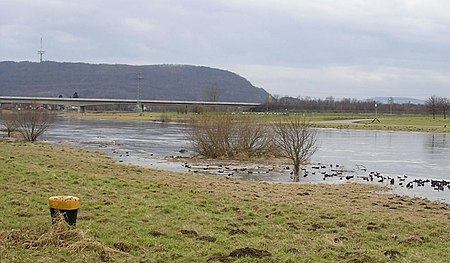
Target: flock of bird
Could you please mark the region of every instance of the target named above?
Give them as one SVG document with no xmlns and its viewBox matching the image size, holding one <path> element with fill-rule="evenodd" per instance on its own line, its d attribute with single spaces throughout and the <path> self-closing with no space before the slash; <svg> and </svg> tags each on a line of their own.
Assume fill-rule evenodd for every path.
<svg viewBox="0 0 450 263">
<path fill-rule="evenodd" d="M 450 180 L 420 179 L 411 179 L 406 175 L 393 176 L 391 175 L 384 175 L 376 171 L 367 171 L 367 168 L 362 165 L 355 165 L 356 169 L 348 170 L 344 169 L 338 164 L 325 165 L 320 163 L 315 165 L 309 165 L 301 167 L 301 173 L 303 177 L 319 177 L 324 181 L 332 179 L 341 181 L 360 180 L 367 182 L 378 183 L 395 186 L 404 187 L 408 189 L 412 189 L 416 187 L 422 187 L 429 186 L 434 190 L 439 191 L 450 190 Z M 242 178 L 246 175 L 265 174 L 273 173 L 276 174 L 284 174 L 288 172 L 290 176 L 290 180 L 294 180 L 294 172 L 290 166 L 283 165 L 278 166 L 274 165 L 266 166 L 262 165 L 258 166 L 220 165 L 193 165 L 186 162 L 180 165 L 186 168 L 188 172 L 224 175 L 228 177 L 238 176 Z"/>
<path fill-rule="evenodd" d="M 336 177 L 340 180 L 344 180 L 360 179 L 367 182 L 382 183 L 390 185 L 395 185 L 412 189 L 416 187 L 423 187 L 429 185 L 434 190 L 439 191 L 443 191 L 447 188 L 450 191 L 450 181 L 446 180 L 422 179 L 417 178 L 413 179 L 409 179 L 408 175 L 390 176 L 381 174 L 380 172 L 374 171 L 367 172 L 367 168 L 362 165 L 356 165 L 356 169 L 349 170 L 340 169 L 340 165 L 336 164 L 336 165 L 331 164 L 328 166 L 319 164 L 311 166 L 312 171 L 307 170 L 306 168 L 302 168 L 304 177 L 317 174 L 318 173 L 322 175 L 323 180 L 330 178 Z"/>
<path fill-rule="evenodd" d="M 450 190 L 450 180 L 442 180 L 411 178 L 406 175 L 400 175 L 396 176 L 388 175 L 384 175 L 376 171 L 368 171 L 366 167 L 362 165 L 355 165 L 355 169 L 346 169 L 338 164 L 331 164 L 327 165 L 319 163 L 318 164 L 302 166 L 300 175 L 303 177 L 313 177 L 316 182 L 331 180 L 340 181 L 351 181 L 360 180 L 365 182 L 378 183 L 394 186 L 404 187 L 410 189 L 428 186 L 433 190 L 439 191 Z M 219 164 L 215 165 L 203 164 L 195 165 L 185 162 L 180 165 L 185 168 L 188 172 L 197 173 L 220 175 L 228 177 L 233 177 L 244 178 L 250 176 L 257 176 L 263 174 L 285 175 L 289 173 L 291 181 L 294 181 L 294 172 L 290 165 L 252 165 L 235 164 L 229 165 Z M 118 156 L 119 162 L 123 162 L 123 157 L 129 157 L 130 153 L 126 151 L 121 152 L 117 150 L 113 150 L 113 154 Z"/>
<path fill-rule="evenodd" d="M 227 165 L 220 164 L 216 165 L 195 165 L 189 164 L 186 162 L 180 165 L 184 167 L 190 172 L 196 173 L 200 172 L 201 173 L 224 175 L 228 177 L 232 177 L 239 174 L 268 174 L 275 171 L 275 166 L 265 167 L 267 166 L 244 167 L 243 166 Z"/>
</svg>

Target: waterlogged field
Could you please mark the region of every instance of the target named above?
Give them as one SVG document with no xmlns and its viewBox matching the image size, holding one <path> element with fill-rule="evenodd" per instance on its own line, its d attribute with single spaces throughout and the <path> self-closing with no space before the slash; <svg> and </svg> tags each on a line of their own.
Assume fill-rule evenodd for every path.
<svg viewBox="0 0 450 263">
<path fill-rule="evenodd" d="M 436 116 L 435 120 L 431 116 L 415 115 L 378 115 L 378 121 L 374 121 L 376 115 L 372 114 L 325 114 L 311 113 L 305 115 L 316 127 L 323 128 L 355 129 L 368 130 L 381 130 L 404 131 L 426 132 L 445 133 L 450 133 L 450 118 L 445 119 L 441 116 Z M 193 113 L 183 114 L 179 114 L 175 112 L 166 112 L 162 113 L 156 112 L 146 112 L 142 114 L 131 112 L 101 112 L 97 113 L 87 113 L 81 114 L 75 113 L 65 114 L 65 116 L 72 117 L 90 119 L 105 119 L 123 121 L 147 121 L 180 122 L 187 122 L 199 115 Z M 249 113 L 245 116 L 249 116 L 260 122 L 275 122 L 286 116 L 285 114 L 263 113 Z M 219 112 L 207 113 L 210 114 L 223 114 Z M 296 114 L 302 117 L 303 114 Z M 288 116 L 293 116 L 293 113 Z"/>
<path fill-rule="evenodd" d="M 0 142 L 0 250 L 1 262 L 294 262 L 450 262 L 450 205 L 414 198 L 387 195 L 375 186 L 354 184 L 328 185 L 257 183 L 223 178 L 160 171 L 119 164 L 100 154 L 62 146 L 16 142 Z M 63 224 L 52 225 L 47 200 L 52 195 L 76 195 L 81 199 L 81 204 L 76 229 L 71 229 Z"/>
<path fill-rule="evenodd" d="M 199 115 L 191 112 L 184 114 L 173 112 L 145 112 L 141 113 L 131 112 L 88 112 L 86 113 L 64 113 L 64 116 L 89 119 L 104 119 L 128 121 L 132 120 L 143 121 L 188 121 Z M 305 115 L 315 121 L 322 121 L 343 120 L 360 119 L 373 118 L 372 114 L 307 114 Z M 276 121 L 281 117 L 286 116 L 286 114 L 278 113 L 266 113 L 263 112 L 259 113 L 244 113 L 243 115 L 249 116 L 261 121 L 270 122 Z M 225 114 L 222 112 L 208 112 L 202 114 Z M 304 114 L 290 114 L 295 115 L 303 116 Z"/>
<path fill-rule="evenodd" d="M 151 121 L 174 122 L 184 122 L 188 121 L 197 115 L 194 113 L 182 114 L 174 112 L 145 112 L 141 113 L 131 112 L 88 112 L 86 113 L 64 113 L 63 115 L 66 117 L 80 118 L 87 119 L 100 119 L 122 121 Z"/>
</svg>

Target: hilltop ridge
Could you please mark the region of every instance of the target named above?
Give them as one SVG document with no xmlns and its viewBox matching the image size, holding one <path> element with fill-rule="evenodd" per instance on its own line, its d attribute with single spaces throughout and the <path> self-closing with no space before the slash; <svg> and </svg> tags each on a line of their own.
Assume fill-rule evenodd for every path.
<svg viewBox="0 0 450 263">
<path fill-rule="evenodd" d="M 5 61 L 0 63 L 0 95 L 7 96 L 36 96 L 55 97 L 59 96 L 70 97 L 76 92 L 80 97 L 91 98 L 112 98 L 133 99 L 137 98 L 138 72 L 142 73 L 143 79 L 140 80 L 141 94 L 141 99 L 180 100 L 209 100 L 208 90 L 215 89 L 217 101 L 246 102 L 263 102 L 269 95 L 264 89 L 253 86 L 247 79 L 235 73 L 220 69 L 202 66 L 184 65 L 150 65 L 140 66 L 120 64 L 97 64 L 58 62 L 47 61 L 39 63 L 33 62 L 19 62 Z"/>
</svg>

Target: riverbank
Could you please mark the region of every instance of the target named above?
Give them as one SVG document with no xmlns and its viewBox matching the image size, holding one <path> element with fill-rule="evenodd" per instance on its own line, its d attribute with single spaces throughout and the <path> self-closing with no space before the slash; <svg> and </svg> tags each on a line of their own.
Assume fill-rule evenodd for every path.
<svg viewBox="0 0 450 263">
<path fill-rule="evenodd" d="M 383 194 L 381 188 L 370 185 L 356 184 L 328 185 L 260 183 L 235 180 L 227 178 L 168 172 L 122 165 L 101 154 L 62 146 L 16 142 L 0 142 L 0 180 L 2 217 L 0 217 L 0 253 L 5 262 L 58 262 L 62 261 L 83 262 L 259 262 L 388 262 L 395 258 L 399 262 L 449 262 L 450 205 L 420 199 Z M 54 195 L 76 195 L 82 200 L 76 229 L 66 229 L 60 225 L 51 226 L 47 199 Z"/>
<path fill-rule="evenodd" d="M 313 113 L 308 115 L 309 119 L 313 122 L 315 127 L 322 128 L 352 129 L 363 130 L 379 130 L 396 131 L 419 132 L 444 133 L 450 133 L 450 118 L 444 119 L 440 116 L 434 119 L 430 116 L 416 115 L 379 115 L 377 119 L 371 114 L 321 114 Z M 173 122 L 187 122 L 198 115 L 193 113 L 183 114 L 179 114 L 175 112 L 166 112 L 162 113 L 156 112 L 145 112 L 142 114 L 131 112 L 92 112 L 83 114 L 75 113 L 65 113 L 63 116 L 75 118 L 92 119 L 103 119 L 121 121 L 150 121 Z M 253 117 L 261 122 L 273 122 L 286 115 L 258 113 L 250 113 Z"/>
</svg>

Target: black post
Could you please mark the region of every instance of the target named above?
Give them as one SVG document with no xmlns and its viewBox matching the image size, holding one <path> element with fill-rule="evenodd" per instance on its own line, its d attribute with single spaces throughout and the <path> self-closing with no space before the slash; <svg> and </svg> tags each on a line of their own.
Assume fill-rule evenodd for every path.
<svg viewBox="0 0 450 263">
<path fill-rule="evenodd" d="M 53 224 L 56 223 L 60 214 L 64 217 L 65 221 L 71 226 L 75 227 L 76 225 L 77 215 L 80 203 L 79 198 L 74 196 L 53 196 L 49 198 L 50 212 Z"/>
</svg>

